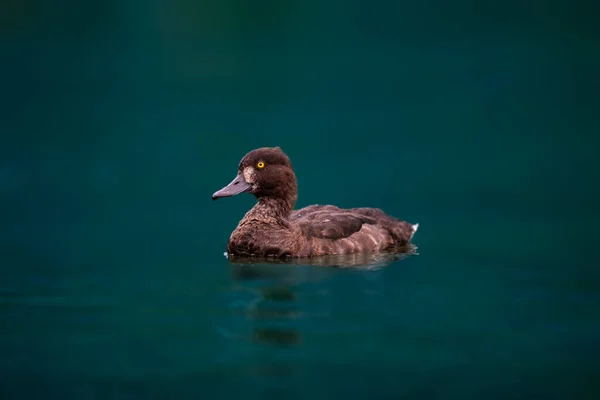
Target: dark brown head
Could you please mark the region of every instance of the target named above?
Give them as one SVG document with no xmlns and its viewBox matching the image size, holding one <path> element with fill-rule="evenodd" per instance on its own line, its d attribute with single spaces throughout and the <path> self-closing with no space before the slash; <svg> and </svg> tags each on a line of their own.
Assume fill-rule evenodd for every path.
<svg viewBox="0 0 600 400">
<path fill-rule="evenodd" d="M 271 198 L 279 200 L 285 200 L 292 210 L 297 198 L 297 184 L 292 165 L 287 155 L 278 147 L 267 147 L 254 150 L 246 154 L 240 162 L 236 178 L 229 184 L 220 190 L 214 193 L 212 197 L 213 200 L 224 197 L 228 197 L 246 192 L 254 194 L 259 200 L 262 198 Z"/>
</svg>

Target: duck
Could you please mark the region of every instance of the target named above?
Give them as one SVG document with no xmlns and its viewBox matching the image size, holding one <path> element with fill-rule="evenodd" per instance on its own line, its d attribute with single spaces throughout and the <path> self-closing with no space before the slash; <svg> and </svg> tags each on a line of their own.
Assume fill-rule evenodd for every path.
<svg viewBox="0 0 600 400">
<path fill-rule="evenodd" d="M 299 209 L 294 209 L 298 196 L 297 179 L 290 159 L 280 147 L 263 147 L 252 150 L 243 156 L 238 166 L 237 174 L 231 182 L 211 195 L 213 200 L 249 193 L 255 196 L 257 202 L 243 217 L 231 234 L 227 243 L 227 255 L 240 256 L 278 258 L 308 258 L 322 256 L 385 252 L 393 251 L 407 246 L 418 229 L 419 225 L 400 220 L 385 213 L 382 209 L 365 207 L 355 208 L 342 208 L 332 205 L 313 204 Z"/>
</svg>

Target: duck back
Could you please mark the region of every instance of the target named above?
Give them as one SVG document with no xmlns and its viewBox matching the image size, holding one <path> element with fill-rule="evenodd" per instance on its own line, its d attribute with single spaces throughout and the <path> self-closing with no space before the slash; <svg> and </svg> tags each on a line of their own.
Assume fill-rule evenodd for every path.
<svg viewBox="0 0 600 400">
<path fill-rule="evenodd" d="M 305 252 L 312 256 L 317 256 L 329 254 L 347 254 L 365 252 L 376 252 L 407 245 L 419 226 L 393 218 L 378 208 L 359 208 L 343 209 L 330 205 L 313 205 L 291 212 L 290 221 L 299 228 L 306 239 L 308 248 Z"/>
</svg>

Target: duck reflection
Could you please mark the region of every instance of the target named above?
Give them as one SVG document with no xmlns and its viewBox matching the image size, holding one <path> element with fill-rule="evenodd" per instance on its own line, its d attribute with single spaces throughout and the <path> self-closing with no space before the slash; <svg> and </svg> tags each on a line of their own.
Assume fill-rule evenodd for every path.
<svg viewBox="0 0 600 400">
<path fill-rule="evenodd" d="M 298 302 L 297 284 L 303 281 L 297 278 L 299 274 L 280 274 L 264 265 L 247 268 L 233 268 L 232 272 L 236 283 L 234 290 L 253 294 L 253 299 L 246 302 L 242 311 L 245 318 L 251 325 L 250 339 L 254 342 L 280 346 L 292 346 L 301 343 L 301 336 L 296 328 L 297 320 L 304 317 Z"/>
<path fill-rule="evenodd" d="M 243 306 L 243 314 L 251 324 L 251 338 L 252 342 L 281 346 L 295 346 L 303 341 L 298 328 L 304 318 L 316 317 L 310 313 L 306 300 L 318 297 L 319 313 L 327 312 L 327 301 L 322 297 L 327 295 L 328 289 L 321 284 L 333 274 L 339 273 L 339 268 L 351 268 L 365 270 L 374 270 L 382 268 L 394 262 L 416 254 L 416 246 L 410 244 L 403 252 L 371 254 L 357 254 L 338 256 L 327 256 L 311 259 L 285 259 L 227 256 L 231 264 L 231 270 L 235 285 L 234 290 L 253 294 L 253 299 L 246 302 Z M 318 266 L 332 268 L 314 268 Z"/>
</svg>

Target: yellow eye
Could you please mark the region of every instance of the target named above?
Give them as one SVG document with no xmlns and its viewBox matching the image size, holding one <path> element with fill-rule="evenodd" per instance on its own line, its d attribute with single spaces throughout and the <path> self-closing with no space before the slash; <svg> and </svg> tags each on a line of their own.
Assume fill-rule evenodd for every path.
<svg viewBox="0 0 600 400">
<path fill-rule="evenodd" d="M 257 167 L 260 169 L 264 168 L 265 165 L 264 162 L 260 161 L 259 163 L 258 161 Z"/>
</svg>

